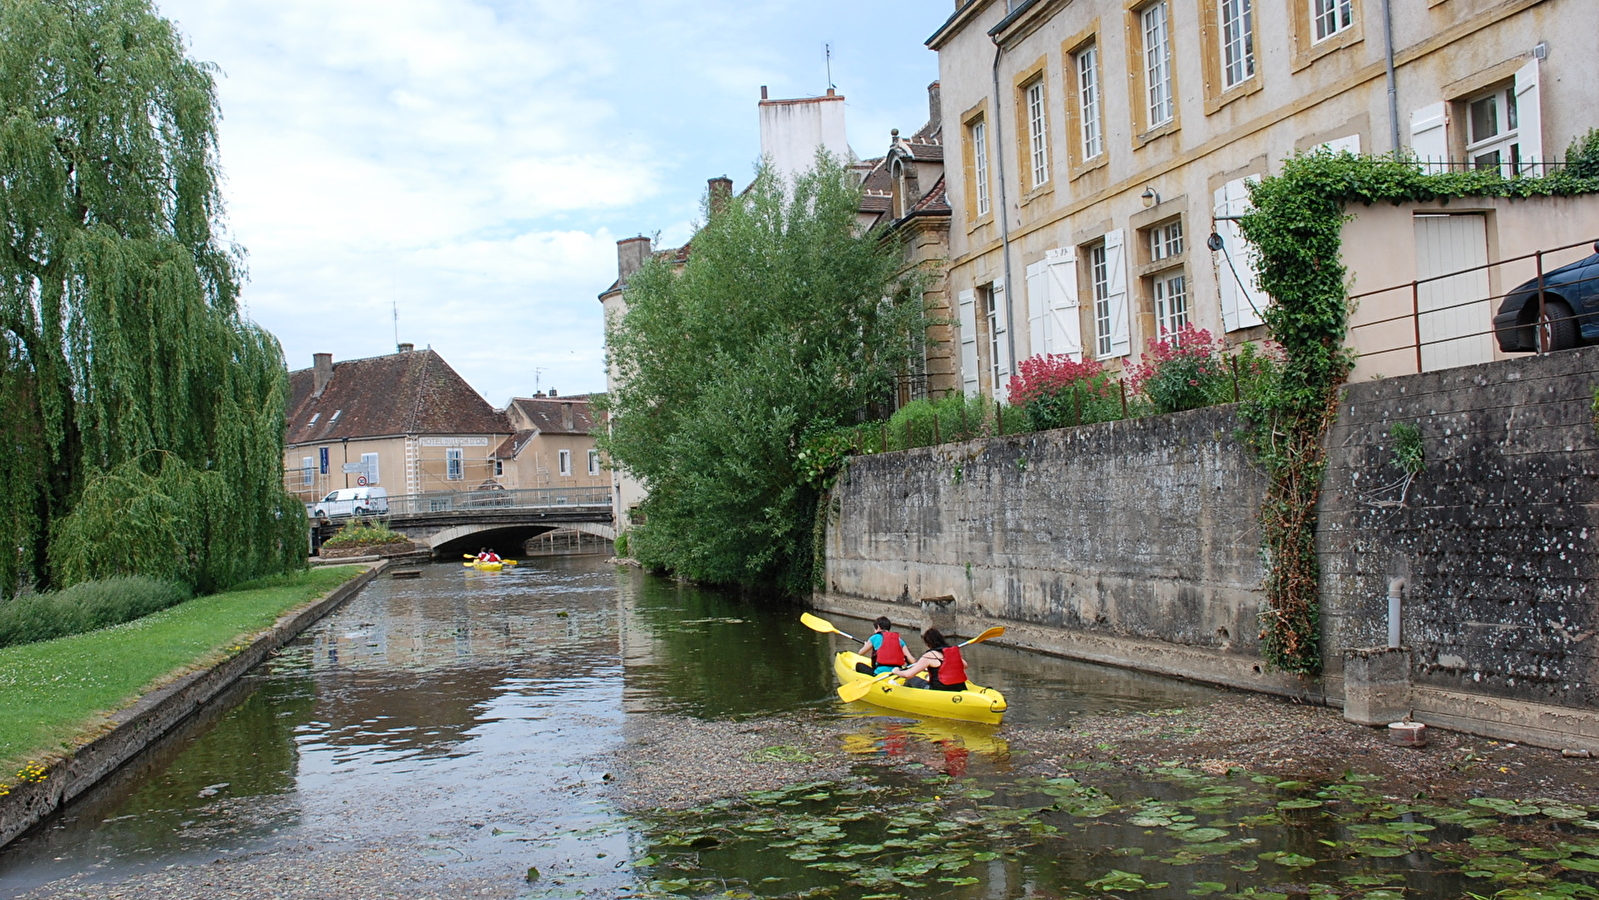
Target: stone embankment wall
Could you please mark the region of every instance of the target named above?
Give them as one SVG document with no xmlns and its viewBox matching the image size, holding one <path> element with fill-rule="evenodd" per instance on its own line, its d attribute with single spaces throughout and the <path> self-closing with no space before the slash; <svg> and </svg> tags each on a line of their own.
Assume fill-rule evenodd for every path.
<svg viewBox="0 0 1599 900">
<path fill-rule="evenodd" d="M 1594 632 L 1599 629 L 1594 583 L 1599 574 L 1599 447 L 1592 406 L 1599 377 L 1599 347 L 1351 385 L 1332 435 L 1318 537 L 1323 566 L 1323 650 L 1328 677 L 1310 682 L 1261 670 L 1257 617 L 1263 603 L 1258 508 L 1266 483 L 1232 435 L 1238 426 L 1233 408 L 1223 408 L 856 458 L 834 491 L 827 538 L 826 590 L 815 601 L 827 610 L 950 625 L 967 635 L 1002 621 L 1008 642 L 1064 655 L 1223 684 L 1343 702 L 1343 651 L 1385 645 L 1389 578 L 1405 577 L 1402 622 L 1410 656 L 1409 703 L 1438 724 L 1550 745 L 1599 747 Z M 1389 433 L 1397 421 L 1417 425 L 1426 451 L 1426 470 L 1403 491 Z"/>
<path fill-rule="evenodd" d="M 1474 720 L 1503 723 L 1503 736 L 1548 744 L 1599 746 L 1599 639 L 1599 437 L 1595 425 L 1595 391 L 1599 384 L 1599 347 L 1581 349 L 1350 385 L 1329 441 L 1329 469 L 1324 483 L 1318 544 L 1323 569 L 1324 631 L 1330 681 L 1341 672 L 1340 650 L 1386 644 L 1388 581 L 1402 576 L 1402 643 L 1410 648 L 1411 705 L 1421 719 L 1484 731 Z M 1419 428 L 1426 456 L 1425 470 L 1405 490 L 1393 453 L 1392 425 L 1403 421 Z"/>
</svg>

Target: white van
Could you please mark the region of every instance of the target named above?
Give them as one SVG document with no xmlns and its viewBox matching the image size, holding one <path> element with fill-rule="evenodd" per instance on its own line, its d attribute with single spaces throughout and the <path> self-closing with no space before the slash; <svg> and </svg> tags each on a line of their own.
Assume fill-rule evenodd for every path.
<svg viewBox="0 0 1599 900">
<path fill-rule="evenodd" d="M 327 519 L 352 516 L 385 515 L 389 512 L 389 507 L 386 489 L 381 487 L 359 487 L 336 490 L 328 494 L 314 505 L 312 516 L 318 519 Z"/>
</svg>

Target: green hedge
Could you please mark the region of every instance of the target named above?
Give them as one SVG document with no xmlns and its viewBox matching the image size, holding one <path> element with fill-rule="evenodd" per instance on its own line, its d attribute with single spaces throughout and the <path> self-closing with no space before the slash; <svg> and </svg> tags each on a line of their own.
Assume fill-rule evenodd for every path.
<svg viewBox="0 0 1599 900">
<path fill-rule="evenodd" d="M 0 647 L 32 643 L 96 630 L 132 621 L 190 599 L 192 593 L 182 584 L 138 576 L 128 576 L 78 584 L 57 592 L 23 595 L 0 604 Z"/>
</svg>

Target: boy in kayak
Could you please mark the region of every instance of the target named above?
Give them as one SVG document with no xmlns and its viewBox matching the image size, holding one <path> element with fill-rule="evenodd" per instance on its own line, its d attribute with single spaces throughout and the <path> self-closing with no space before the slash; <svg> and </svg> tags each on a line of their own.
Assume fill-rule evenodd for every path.
<svg viewBox="0 0 1599 900">
<path fill-rule="evenodd" d="M 950 644 L 936 628 L 929 628 L 922 633 L 922 638 L 928 649 L 912 666 L 892 670 L 895 675 L 906 677 L 906 687 L 950 691 L 961 691 L 966 689 L 966 674 L 960 648 Z M 915 677 L 925 672 L 927 677 Z"/>
<path fill-rule="evenodd" d="M 502 561 L 498 554 L 489 549 L 485 548 L 480 551 L 476 561 L 486 563 L 497 563 Z"/>
<path fill-rule="evenodd" d="M 870 663 L 856 663 L 857 670 L 865 674 L 876 675 L 885 673 L 899 666 L 905 665 L 909 657 L 908 650 L 902 637 L 893 630 L 893 624 L 888 617 L 880 617 L 874 621 L 874 634 L 864 642 L 859 652 L 870 659 Z"/>
</svg>

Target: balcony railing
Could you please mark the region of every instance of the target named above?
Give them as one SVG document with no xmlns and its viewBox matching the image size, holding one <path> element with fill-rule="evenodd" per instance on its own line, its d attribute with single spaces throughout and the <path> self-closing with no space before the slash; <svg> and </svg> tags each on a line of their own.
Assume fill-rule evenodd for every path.
<svg viewBox="0 0 1599 900">
<path fill-rule="evenodd" d="M 388 511 L 377 516 L 386 518 L 431 515 L 484 513 L 526 509 L 560 509 L 574 507 L 609 507 L 611 503 L 610 491 L 606 486 L 573 488 L 550 488 L 429 492 L 388 497 Z M 319 504 L 307 502 L 307 511 L 312 513 Z"/>
</svg>

